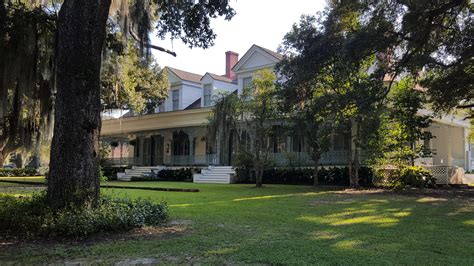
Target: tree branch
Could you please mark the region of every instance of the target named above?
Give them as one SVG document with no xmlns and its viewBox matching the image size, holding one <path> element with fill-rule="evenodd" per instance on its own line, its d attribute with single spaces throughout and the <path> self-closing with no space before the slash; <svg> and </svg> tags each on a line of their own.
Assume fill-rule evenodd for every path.
<svg viewBox="0 0 474 266">
<path fill-rule="evenodd" d="M 175 57 L 177 56 L 176 53 L 165 48 L 158 46 L 146 42 L 142 43 L 147 47 L 163 52 L 167 53 Z M 138 42 L 141 42 L 140 38 L 134 33 L 132 29 L 130 29 L 129 32 L 133 39 Z"/>
<path fill-rule="evenodd" d="M 455 107 L 457 108 L 463 109 L 474 108 L 474 103 L 470 104 L 464 105 L 459 105 Z"/>
</svg>

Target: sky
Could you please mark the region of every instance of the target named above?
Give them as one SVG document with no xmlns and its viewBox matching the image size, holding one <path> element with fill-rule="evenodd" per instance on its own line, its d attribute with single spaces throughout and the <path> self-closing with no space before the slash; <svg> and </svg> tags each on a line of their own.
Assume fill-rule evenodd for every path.
<svg viewBox="0 0 474 266">
<path fill-rule="evenodd" d="M 221 75 L 225 73 L 225 52 L 230 50 L 239 53 L 239 59 L 254 44 L 276 51 L 284 36 L 299 19 L 302 14 L 313 14 L 324 9 L 326 0 L 294 0 L 290 1 L 274 0 L 230 0 L 230 5 L 236 10 L 236 14 L 231 21 L 226 21 L 222 18 L 218 18 L 212 21 L 212 26 L 217 36 L 215 40 L 215 45 L 207 49 L 196 48 L 190 49 L 179 40 L 161 40 L 155 36 L 151 36 L 152 43 L 177 52 L 177 57 L 153 50 L 153 54 L 161 67 L 168 66 L 203 75 L 207 72 Z"/>
</svg>

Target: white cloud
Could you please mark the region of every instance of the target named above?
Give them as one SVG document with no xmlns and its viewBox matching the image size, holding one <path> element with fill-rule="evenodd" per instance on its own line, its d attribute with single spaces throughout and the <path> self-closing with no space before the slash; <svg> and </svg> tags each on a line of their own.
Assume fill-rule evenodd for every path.
<svg viewBox="0 0 474 266">
<path fill-rule="evenodd" d="M 186 46 L 179 40 L 174 40 L 173 44 L 170 40 L 161 40 L 152 35 L 152 42 L 177 52 L 177 58 L 167 54 L 155 51 L 153 53 L 158 62 L 162 67 L 169 66 L 188 71 L 200 74 L 207 72 L 218 74 L 224 74 L 225 70 L 225 52 L 229 50 L 237 52 L 241 57 L 253 43 L 275 51 L 282 40 L 283 36 L 290 30 L 293 23 L 298 22 L 301 14 L 314 14 L 318 11 L 322 11 L 325 5 L 325 0 L 295 0 L 291 1 L 259 0 L 231 0 L 230 3 L 237 13 L 231 21 L 226 21 L 221 18 L 214 20 L 212 24 L 217 36 L 215 40 L 215 45 L 205 50 L 198 48 L 191 49 Z"/>
</svg>

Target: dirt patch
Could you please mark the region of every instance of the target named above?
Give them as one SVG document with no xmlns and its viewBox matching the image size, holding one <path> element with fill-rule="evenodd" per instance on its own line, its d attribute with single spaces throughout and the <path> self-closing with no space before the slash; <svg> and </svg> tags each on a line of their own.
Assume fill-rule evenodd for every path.
<svg viewBox="0 0 474 266">
<path fill-rule="evenodd" d="M 0 250 L 16 249 L 20 248 L 29 247 L 33 248 L 39 246 L 43 248 L 52 247 L 56 245 L 79 246 L 90 246 L 101 243 L 123 241 L 138 240 L 167 239 L 165 238 L 177 237 L 189 233 L 191 222 L 187 221 L 182 222 L 178 220 L 179 221 L 172 221 L 162 226 L 149 226 L 141 228 L 137 228 L 126 232 L 99 233 L 82 239 L 58 238 L 46 238 L 48 239 L 40 238 L 31 239 L 17 238 L 6 238 L 0 235 Z"/>
</svg>

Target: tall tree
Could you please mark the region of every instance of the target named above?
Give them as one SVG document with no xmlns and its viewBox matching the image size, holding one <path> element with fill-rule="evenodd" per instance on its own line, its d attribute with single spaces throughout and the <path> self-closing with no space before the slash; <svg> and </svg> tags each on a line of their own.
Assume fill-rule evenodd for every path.
<svg viewBox="0 0 474 266">
<path fill-rule="evenodd" d="M 26 159 L 26 155 L 37 152 L 44 141 L 50 139 L 52 120 L 51 112 L 52 108 L 51 99 L 51 94 L 54 77 L 51 73 L 51 63 L 53 55 L 52 47 L 55 24 L 55 14 L 44 12 L 39 5 L 8 1 L 0 4 L 0 18 L 2 22 L 0 28 L 0 100 L 1 104 L 0 111 L 0 165 L 2 165 L 7 155 L 13 151 L 18 151 L 22 155 L 22 162 Z"/>
<path fill-rule="evenodd" d="M 100 96 L 100 72 L 102 51 L 106 33 L 106 22 L 108 17 L 111 0 L 88 0 L 84 1 L 66 0 L 63 4 L 59 13 L 57 39 L 57 69 L 56 73 L 57 83 L 57 91 L 55 103 L 55 121 L 51 152 L 51 157 L 47 196 L 50 204 L 59 207 L 70 205 L 95 205 L 99 195 L 99 139 L 101 123 L 100 113 L 101 109 Z"/>
<path fill-rule="evenodd" d="M 274 73 L 268 69 L 264 69 L 256 72 L 252 79 L 251 85 L 244 89 L 241 96 L 243 104 L 242 113 L 243 125 L 254 141 L 254 145 L 251 151 L 255 174 L 257 187 L 261 187 L 263 183 L 263 175 L 264 171 L 268 166 L 270 162 L 269 154 L 271 147 L 271 136 L 275 134 L 273 122 L 278 121 L 279 113 L 277 106 L 278 103 L 275 96 L 276 90 L 276 84 L 275 86 L 276 77 Z"/>
<path fill-rule="evenodd" d="M 271 140 L 277 138 L 275 130 L 275 123 L 281 123 L 281 118 L 276 95 L 276 77 L 274 73 L 268 69 L 264 69 L 256 72 L 252 78 L 251 84 L 244 88 L 240 95 L 234 94 L 226 95 L 218 99 L 213 109 L 213 116 L 209 124 L 211 135 L 216 137 L 217 133 L 224 143 L 229 143 L 229 140 L 236 140 L 238 150 L 236 162 L 237 166 L 244 166 L 251 169 L 255 174 L 257 188 L 263 186 L 263 174 L 265 170 L 271 162 L 269 154 L 272 147 Z M 220 146 L 222 153 L 226 144 Z"/>
<path fill-rule="evenodd" d="M 400 169 L 405 165 L 410 165 L 414 166 L 415 159 L 422 157 L 431 156 L 431 150 L 423 144 L 419 144 L 420 141 L 430 140 L 432 137 L 430 133 L 426 131 L 431 122 L 431 116 L 419 114 L 419 111 L 422 110 L 426 101 L 425 92 L 418 90 L 414 90 L 415 82 L 413 78 L 406 77 L 394 86 L 393 92 L 389 97 L 389 106 L 386 112 L 384 123 L 380 128 L 382 137 L 379 145 L 383 153 L 379 160 L 379 164 L 391 164 L 396 166 Z"/>
<path fill-rule="evenodd" d="M 70 205 L 93 206 L 97 201 L 99 194 L 99 150 L 100 112 L 100 79 L 101 57 L 106 31 L 106 22 L 109 15 L 110 0 L 65 0 L 59 13 L 57 39 L 57 90 L 55 106 L 55 120 L 47 195 L 51 204 L 58 208 Z M 226 1 L 195 2 L 187 1 L 172 2 L 168 1 L 151 2 L 145 1 L 135 1 L 130 7 L 130 15 L 133 19 L 130 27 L 125 23 L 121 29 L 129 29 L 145 48 L 153 48 L 148 39 L 148 33 L 153 17 L 159 17 L 157 32 L 162 37 L 168 32 L 174 37 L 178 37 L 192 47 L 196 46 L 205 48 L 212 44 L 215 35 L 210 26 L 210 18 L 222 15 L 229 19 L 235 14 Z M 121 13 L 125 14 L 128 9 L 127 1 L 122 1 Z"/>
<path fill-rule="evenodd" d="M 375 114 L 374 110 L 380 105 L 384 91 L 383 86 L 383 64 L 377 64 L 374 55 L 379 47 L 386 47 L 383 42 L 372 43 L 371 38 L 381 33 L 384 29 L 372 31 L 366 30 L 370 25 L 362 25 L 359 17 L 365 6 L 355 2 L 345 2 L 346 4 L 332 6 L 323 14 L 316 16 L 304 16 L 285 37 L 281 49 L 287 56 L 278 66 L 281 75 L 285 77 L 282 83 L 284 89 L 290 97 L 285 97 L 285 102 L 298 108 L 307 107 L 310 103 L 307 99 L 316 99 L 322 111 L 318 122 L 322 128 L 326 123 L 334 124 L 335 128 L 344 130 L 346 134 L 351 136 L 352 142 L 349 161 L 351 177 L 351 186 L 358 187 L 359 150 L 364 147 L 365 137 L 370 135 L 363 132 L 367 126 L 373 124 Z M 312 131 L 313 138 L 317 139 L 317 131 Z"/>
</svg>

